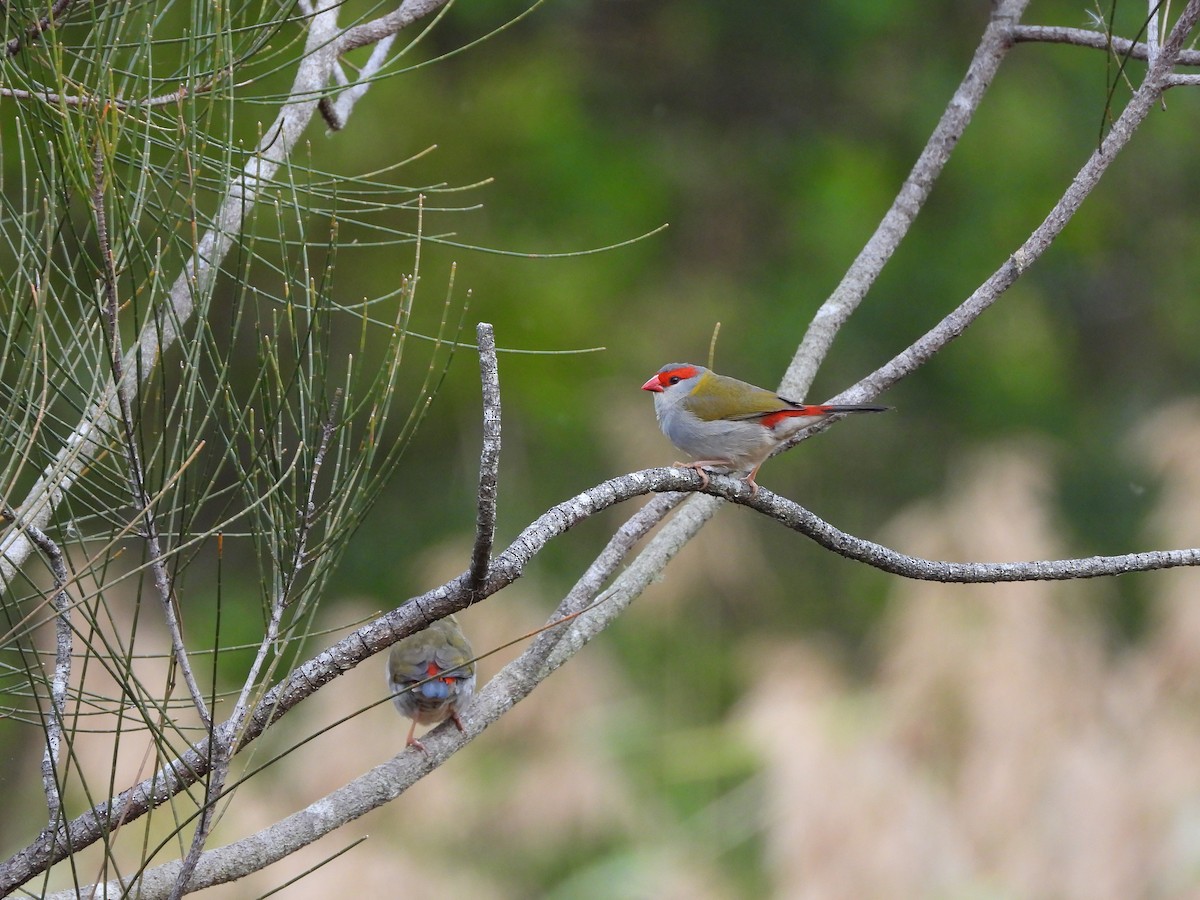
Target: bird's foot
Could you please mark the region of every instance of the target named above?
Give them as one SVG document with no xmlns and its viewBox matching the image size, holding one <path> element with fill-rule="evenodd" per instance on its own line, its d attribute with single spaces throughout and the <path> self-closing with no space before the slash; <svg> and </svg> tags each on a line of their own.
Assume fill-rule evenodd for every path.
<svg viewBox="0 0 1200 900">
<path fill-rule="evenodd" d="M 751 496 L 755 497 L 759 491 L 759 487 L 754 478 L 755 472 L 752 472 L 743 479 L 746 484 L 751 488 Z"/>
<path fill-rule="evenodd" d="M 465 733 L 465 728 L 461 719 L 457 712 L 451 712 L 450 717 L 460 733 Z"/>
<path fill-rule="evenodd" d="M 692 469 L 701 477 L 701 490 L 707 487 L 709 480 L 707 473 L 703 469 L 700 464 L 677 461 L 672 463 L 672 467 Z"/>
<path fill-rule="evenodd" d="M 727 460 L 700 460 L 692 462 L 674 462 L 672 466 L 676 467 L 693 469 L 701 477 L 701 484 L 700 489 L 703 490 L 707 488 L 710 482 L 709 476 L 705 468 L 714 468 L 729 469 L 733 464 Z"/>
<path fill-rule="evenodd" d="M 414 737 L 410 736 L 406 743 L 406 747 L 415 747 L 427 756 L 430 755 L 428 750 L 422 742 Z"/>
<path fill-rule="evenodd" d="M 422 742 L 415 738 L 415 731 L 417 723 L 415 719 L 411 722 L 406 738 L 405 748 L 414 746 L 427 756 L 430 754 Z"/>
</svg>

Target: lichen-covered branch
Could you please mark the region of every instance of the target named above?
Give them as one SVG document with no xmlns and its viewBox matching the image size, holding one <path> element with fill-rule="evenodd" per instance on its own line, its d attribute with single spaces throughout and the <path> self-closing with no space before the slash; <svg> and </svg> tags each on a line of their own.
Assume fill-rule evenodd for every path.
<svg viewBox="0 0 1200 900">
<path fill-rule="evenodd" d="M 501 408 L 495 340 L 492 326 L 487 323 L 479 323 L 477 331 L 483 405 L 483 427 L 479 482 L 477 496 L 476 536 L 469 573 L 473 584 L 481 585 L 487 575 L 496 528 L 498 473 L 501 439 Z"/>
</svg>

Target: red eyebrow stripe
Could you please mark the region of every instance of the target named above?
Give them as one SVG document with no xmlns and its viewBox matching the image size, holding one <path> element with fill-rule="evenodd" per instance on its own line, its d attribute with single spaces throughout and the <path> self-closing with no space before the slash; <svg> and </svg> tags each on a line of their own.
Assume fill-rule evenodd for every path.
<svg viewBox="0 0 1200 900">
<path fill-rule="evenodd" d="M 669 370 L 659 373 L 658 378 L 659 383 L 664 386 L 668 386 L 669 380 L 677 375 L 682 381 L 697 375 L 696 368 L 689 366 L 685 366 Z"/>
</svg>

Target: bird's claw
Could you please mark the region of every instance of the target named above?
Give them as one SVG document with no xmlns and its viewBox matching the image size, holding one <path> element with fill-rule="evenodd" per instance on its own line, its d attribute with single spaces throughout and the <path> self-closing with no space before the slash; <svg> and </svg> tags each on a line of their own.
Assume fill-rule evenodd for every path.
<svg viewBox="0 0 1200 900">
<path fill-rule="evenodd" d="M 674 467 L 690 469 L 696 472 L 701 477 L 701 484 L 700 489 L 703 490 L 708 487 L 710 480 L 708 474 L 704 469 L 702 463 L 688 463 L 676 461 L 672 464 Z"/>
<path fill-rule="evenodd" d="M 430 756 L 429 751 L 421 741 L 415 738 L 410 737 L 406 743 L 406 747 L 415 747 L 427 756 Z"/>
</svg>

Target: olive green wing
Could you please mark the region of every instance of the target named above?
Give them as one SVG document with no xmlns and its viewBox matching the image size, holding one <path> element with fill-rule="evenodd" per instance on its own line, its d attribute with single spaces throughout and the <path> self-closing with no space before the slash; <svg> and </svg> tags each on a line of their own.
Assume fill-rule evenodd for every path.
<svg viewBox="0 0 1200 900">
<path fill-rule="evenodd" d="M 732 420 L 751 420 L 796 407 L 773 392 L 730 377 L 708 372 L 701 377 L 689 398 L 688 408 L 695 416 L 703 421 Z"/>
</svg>

